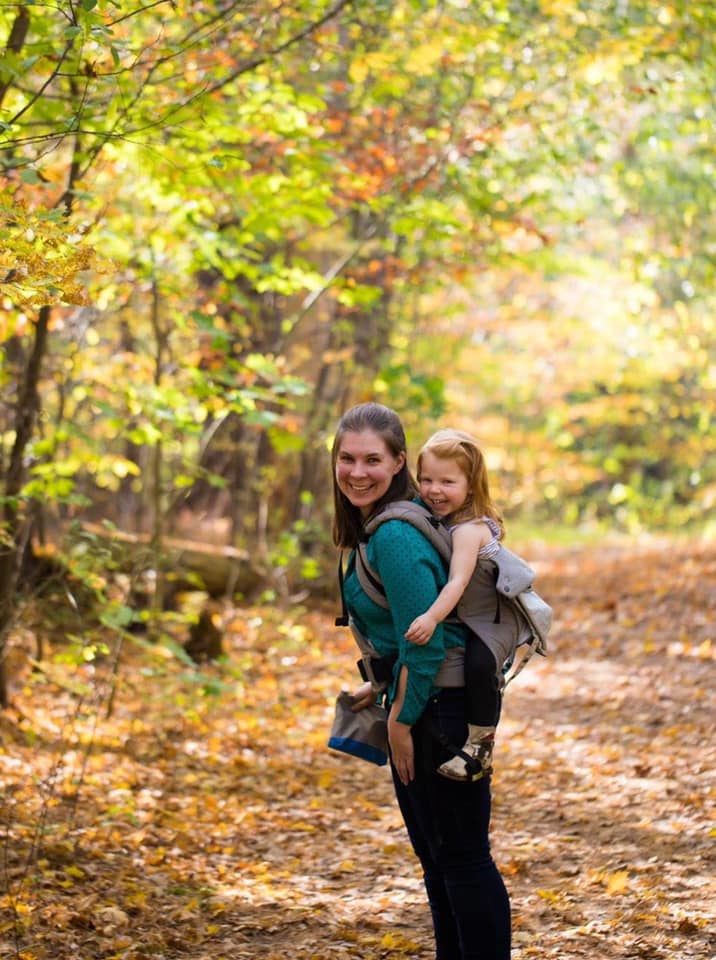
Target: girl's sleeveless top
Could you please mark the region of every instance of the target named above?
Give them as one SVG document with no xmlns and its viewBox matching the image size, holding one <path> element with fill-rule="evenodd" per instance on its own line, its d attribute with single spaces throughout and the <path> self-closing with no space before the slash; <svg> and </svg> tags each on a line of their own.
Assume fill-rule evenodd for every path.
<svg viewBox="0 0 716 960">
<path fill-rule="evenodd" d="M 492 535 L 490 540 L 480 548 L 478 555 L 478 560 L 494 558 L 498 551 L 501 537 L 501 532 L 499 524 L 492 517 L 483 516 L 481 517 L 466 521 L 462 524 L 455 524 L 449 528 L 451 533 L 459 526 L 467 524 L 485 523 L 488 527 Z"/>
</svg>

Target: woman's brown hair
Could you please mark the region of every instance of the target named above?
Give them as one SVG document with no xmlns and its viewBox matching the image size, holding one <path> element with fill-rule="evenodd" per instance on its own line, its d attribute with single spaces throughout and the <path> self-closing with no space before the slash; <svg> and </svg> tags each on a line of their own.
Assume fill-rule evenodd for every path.
<svg viewBox="0 0 716 960">
<path fill-rule="evenodd" d="M 342 548 L 353 548 L 360 542 L 363 528 L 363 519 L 359 509 L 353 505 L 338 487 L 336 479 L 336 462 L 344 435 L 351 432 L 358 433 L 369 430 L 382 438 L 391 454 L 396 457 L 403 453 L 406 459 L 404 465 L 394 476 L 387 492 L 375 505 L 374 513 L 387 503 L 398 500 L 411 500 L 417 495 L 417 486 L 407 464 L 407 443 L 401 420 L 395 411 L 378 403 L 368 402 L 353 407 L 344 414 L 339 422 L 333 442 L 331 462 L 332 468 L 334 504 L 333 537 L 335 544 Z"/>
</svg>

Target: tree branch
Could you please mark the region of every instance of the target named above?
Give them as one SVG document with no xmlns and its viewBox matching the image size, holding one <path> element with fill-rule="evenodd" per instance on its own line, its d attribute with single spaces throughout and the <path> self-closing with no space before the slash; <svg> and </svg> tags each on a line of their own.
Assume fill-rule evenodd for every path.
<svg viewBox="0 0 716 960">
<path fill-rule="evenodd" d="M 28 101 L 8 122 L 9 125 L 16 123 L 42 96 L 47 87 L 53 82 L 59 73 L 60 67 L 66 58 L 72 47 L 71 41 L 66 44 L 64 49 L 61 54 L 57 64 L 52 72 L 41 86 Z"/>
<path fill-rule="evenodd" d="M 168 3 L 174 8 L 176 7 L 174 0 L 154 0 L 154 1 L 127 13 L 110 22 L 107 26 L 110 28 L 155 7 Z"/>
<path fill-rule="evenodd" d="M 294 330 L 303 318 L 312 308 L 319 299 L 324 295 L 338 275 L 358 256 L 364 246 L 377 232 L 377 225 L 372 225 L 363 237 L 361 237 L 350 251 L 334 263 L 324 275 L 322 286 L 316 290 L 312 291 L 303 301 L 299 310 L 290 323 L 290 329 Z"/>
<path fill-rule="evenodd" d="M 214 84 L 203 88 L 194 98 L 205 95 L 210 95 L 222 89 L 243 74 L 252 70 L 280 54 L 313 33 L 340 13 L 343 9 L 352 5 L 355 0 L 338 0 L 338 2 L 321 17 L 317 21 L 313 22 L 283 43 L 252 59 L 239 66 L 226 77 Z"/>
</svg>

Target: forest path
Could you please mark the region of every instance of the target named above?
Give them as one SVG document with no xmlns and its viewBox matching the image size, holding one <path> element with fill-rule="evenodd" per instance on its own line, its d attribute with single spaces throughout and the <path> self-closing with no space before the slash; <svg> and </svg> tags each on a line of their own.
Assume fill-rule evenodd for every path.
<svg viewBox="0 0 716 960">
<path fill-rule="evenodd" d="M 428 960 L 434 956 L 428 913 L 418 869 L 395 806 L 388 771 L 326 750 L 334 694 L 353 679 L 353 641 L 332 626 L 332 611 L 313 610 L 294 617 L 258 610 L 236 614 L 230 665 L 217 674 L 214 694 L 187 703 L 183 687 L 131 670 L 112 719 L 99 722 L 75 709 L 69 696 L 17 698 L 20 719 L 3 721 L 2 768 L 5 782 L 3 875 L 9 890 L 0 924 L 0 956 L 25 960 L 210 960 L 322 960 L 344 958 Z M 655 544 L 651 548 L 553 551 L 541 565 L 539 587 L 557 611 L 551 656 L 533 661 L 508 692 L 495 755 L 493 851 L 511 894 L 514 917 L 514 960 L 612 960 L 710 960 L 716 956 L 714 863 L 716 546 Z"/>
</svg>

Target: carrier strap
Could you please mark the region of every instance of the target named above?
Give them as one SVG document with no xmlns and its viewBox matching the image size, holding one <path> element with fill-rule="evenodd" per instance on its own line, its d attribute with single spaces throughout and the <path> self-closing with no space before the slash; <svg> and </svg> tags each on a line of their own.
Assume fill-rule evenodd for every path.
<svg viewBox="0 0 716 960">
<path fill-rule="evenodd" d="M 349 626 L 349 616 L 345 597 L 344 582 L 343 551 L 340 550 L 338 562 L 338 579 L 341 602 L 341 614 L 335 618 L 335 626 Z"/>
<path fill-rule="evenodd" d="M 478 758 L 470 755 L 460 747 L 455 745 L 439 727 L 431 717 L 424 715 L 423 719 L 427 730 L 431 737 L 436 741 L 453 756 L 458 756 L 465 761 L 466 769 L 470 776 L 479 773 L 482 768 Z"/>
<path fill-rule="evenodd" d="M 376 572 L 368 561 L 366 552 L 367 542 L 360 542 L 356 548 L 356 559 L 357 571 L 362 588 L 375 603 L 385 609 L 389 609 L 389 606 L 382 582 Z"/>
<path fill-rule="evenodd" d="M 514 661 L 507 664 L 502 687 L 503 691 L 522 671 L 532 657 L 536 652 L 540 652 L 541 640 L 534 632 L 531 640 L 522 644 L 517 649 L 526 648 L 521 656 L 517 665 L 513 670 Z"/>
</svg>

